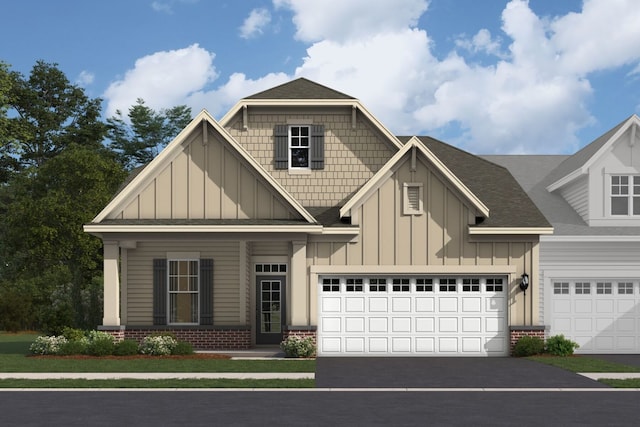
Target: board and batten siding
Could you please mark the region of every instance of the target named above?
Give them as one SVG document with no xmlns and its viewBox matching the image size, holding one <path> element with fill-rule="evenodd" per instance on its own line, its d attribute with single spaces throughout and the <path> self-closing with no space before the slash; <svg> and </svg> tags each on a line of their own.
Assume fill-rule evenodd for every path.
<svg viewBox="0 0 640 427">
<path fill-rule="evenodd" d="M 457 190 L 446 183 L 444 179 L 419 160 L 417 170 L 412 173 L 407 162 L 401 165 L 392 176 L 377 189 L 357 210 L 361 231 L 360 236 L 353 242 L 339 242 L 311 241 L 307 247 L 307 262 L 309 266 L 315 265 L 430 266 L 462 266 L 466 265 L 481 266 L 516 266 L 516 278 L 523 273 L 536 274 L 532 270 L 537 261 L 538 236 L 517 239 L 507 236 L 496 237 L 492 240 L 486 236 L 471 238 L 468 233 L 470 207 L 465 203 Z M 424 215 L 402 215 L 402 186 L 404 182 L 422 182 L 424 191 Z M 510 324 L 523 324 L 524 316 L 522 308 L 521 293 L 517 288 L 518 280 L 513 280 L 509 294 Z M 537 296 L 533 298 L 527 293 L 527 324 L 537 320 L 538 310 Z"/>
<path fill-rule="evenodd" d="M 161 259 L 166 258 L 168 252 L 200 252 L 200 258 L 210 258 L 214 259 L 213 276 L 213 325 L 240 325 L 240 304 L 246 304 L 246 299 L 241 301 L 238 284 L 240 275 L 240 264 L 239 243 L 234 241 L 198 242 L 152 241 L 154 242 L 139 242 L 136 249 L 127 249 L 128 264 L 127 269 L 127 291 L 126 302 L 127 306 L 122 308 L 127 311 L 127 324 L 132 326 L 153 324 L 153 259 Z"/>
<path fill-rule="evenodd" d="M 585 176 L 568 185 L 561 190 L 561 195 L 581 217 L 585 221 L 589 221 L 589 179 Z"/>
<path fill-rule="evenodd" d="M 183 151 L 138 193 L 115 218 L 123 219 L 284 219 L 299 218 L 299 214 L 292 211 L 263 178 L 258 176 L 241 156 L 209 127 L 209 132 L 206 146 L 202 142 L 202 131 L 195 131 L 185 142 Z"/>
<path fill-rule="evenodd" d="M 284 110 L 280 108 L 250 107 L 248 111 L 248 129 L 244 130 L 241 114 L 237 115 L 226 128 L 241 145 L 273 176 L 281 183 L 290 194 L 305 206 L 333 206 L 343 203 L 377 172 L 396 151 L 391 144 L 384 141 L 381 135 L 375 131 L 373 126 L 360 115 L 357 116 L 355 130 L 353 127 L 351 107 L 331 108 L 314 108 L 302 115 L 298 110 Z M 287 169 L 279 170 L 274 168 L 274 126 L 293 123 L 303 125 L 323 125 L 325 130 L 324 147 L 324 168 L 315 170 L 311 170 L 309 174 L 291 174 Z"/>
</svg>

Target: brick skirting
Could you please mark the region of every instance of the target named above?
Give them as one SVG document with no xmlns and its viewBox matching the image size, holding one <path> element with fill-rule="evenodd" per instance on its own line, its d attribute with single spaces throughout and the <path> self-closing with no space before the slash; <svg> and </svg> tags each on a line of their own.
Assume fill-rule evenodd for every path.
<svg viewBox="0 0 640 427">
<path fill-rule="evenodd" d="M 144 337 L 154 334 L 163 333 L 171 333 L 180 341 L 185 341 L 191 343 L 196 350 L 245 350 L 251 348 L 251 332 L 249 329 L 229 328 L 204 329 L 194 328 L 161 328 L 163 327 L 143 328 L 137 327 L 133 328 L 121 327 L 117 328 L 102 327 L 98 328 L 111 334 L 119 340 L 126 339 L 131 339 L 141 342 Z"/>
<path fill-rule="evenodd" d="M 532 336 L 542 338 L 540 339 L 545 340 L 546 334 L 546 329 L 544 325 L 538 326 L 510 326 L 510 354 L 511 354 L 515 345 L 521 336 Z"/>
</svg>

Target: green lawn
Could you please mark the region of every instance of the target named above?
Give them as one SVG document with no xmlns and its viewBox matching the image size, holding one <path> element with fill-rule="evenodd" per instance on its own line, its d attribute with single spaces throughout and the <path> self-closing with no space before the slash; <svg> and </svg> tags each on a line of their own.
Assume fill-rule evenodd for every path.
<svg viewBox="0 0 640 427">
<path fill-rule="evenodd" d="M 248 379 L 244 380 L 232 379 L 200 379 L 196 380 L 186 379 L 148 380 L 132 379 L 110 380 L 85 380 L 75 379 L 53 380 L 0 379 L 0 389 L 5 388 L 315 388 L 315 379 L 294 379 L 290 380 L 278 379 Z"/>
<path fill-rule="evenodd" d="M 599 382 L 603 383 L 615 388 L 640 388 L 640 379 L 600 379 Z"/>
<path fill-rule="evenodd" d="M 213 359 L 175 359 L 160 357 L 130 360 L 114 359 L 84 359 L 62 358 L 32 357 L 28 356 L 28 348 L 37 335 L 29 334 L 2 334 L 0 336 L 0 372 L 315 372 L 315 360 L 235 360 Z"/>
<path fill-rule="evenodd" d="M 640 372 L 640 368 L 606 361 L 586 356 L 558 357 L 549 356 L 533 356 L 528 359 L 554 366 L 574 372 Z"/>
</svg>

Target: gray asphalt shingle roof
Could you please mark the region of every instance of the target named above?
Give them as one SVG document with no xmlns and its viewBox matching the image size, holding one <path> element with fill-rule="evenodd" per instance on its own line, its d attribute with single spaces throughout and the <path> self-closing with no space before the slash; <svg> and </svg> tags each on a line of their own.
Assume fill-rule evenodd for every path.
<svg viewBox="0 0 640 427">
<path fill-rule="evenodd" d="M 418 137 L 422 143 L 440 159 L 465 185 L 472 192 L 490 209 L 489 218 L 477 226 L 482 227 L 550 227 L 551 225 L 507 169 L 477 156 L 430 137 Z M 410 138 L 402 135 L 399 139 L 405 144 Z"/>
<path fill-rule="evenodd" d="M 350 99 L 354 100 L 355 98 L 335 90 L 319 84 L 305 78 L 300 78 L 249 96 L 243 99 L 272 99 L 276 100 L 281 99 Z"/>
</svg>

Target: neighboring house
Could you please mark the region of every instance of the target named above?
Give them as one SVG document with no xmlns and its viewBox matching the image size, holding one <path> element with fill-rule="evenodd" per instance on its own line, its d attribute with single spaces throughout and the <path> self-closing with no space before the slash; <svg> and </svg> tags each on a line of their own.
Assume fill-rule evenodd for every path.
<svg viewBox="0 0 640 427">
<path fill-rule="evenodd" d="M 579 353 L 640 353 L 640 117 L 633 115 L 571 156 L 483 156 L 509 169 L 554 227 L 553 235 L 542 236 L 540 247 L 540 281 L 533 284 L 540 286 L 540 323 L 548 325 L 547 335 L 563 334 L 580 344 Z"/>
<path fill-rule="evenodd" d="M 428 137 L 395 137 L 356 99 L 303 78 L 240 100 L 218 123 L 204 110 L 151 162 L 131 179 L 85 230 L 104 241 L 104 329 L 120 337 L 138 338 L 155 331 L 167 330 L 203 349 L 240 349 L 262 344 L 276 344 L 289 335 L 315 336 L 319 355 L 440 355 L 501 356 L 509 353 L 510 341 L 523 333 L 544 334 L 538 311 L 538 286 L 533 286 L 525 295 L 519 288 L 523 274 L 538 283 L 539 235 L 552 233 L 552 227 L 505 168 Z"/>
</svg>

